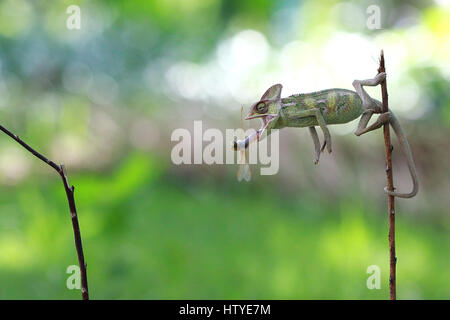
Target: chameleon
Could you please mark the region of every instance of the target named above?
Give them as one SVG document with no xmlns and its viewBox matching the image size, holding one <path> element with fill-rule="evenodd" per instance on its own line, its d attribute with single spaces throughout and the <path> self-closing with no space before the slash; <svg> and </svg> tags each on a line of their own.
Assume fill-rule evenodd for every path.
<svg viewBox="0 0 450 320">
<path fill-rule="evenodd" d="M 262 122 L 262 126 L 253 136 L 249 136 L 242 140 L 234 141 L 233 150 L 245 150 L 252 141 L 259 140 L 265 131 L 269 136 L 272 129 L 280 129 L 286 127 L 308 128 L 314 144 L 315 154 L 314 163 L 318 164 L 320 155 L 326 147 L 328 152 L 332 153 L 332 143 L 328 125 L 335 125 L 347 123 L 360 117 L 359 123 L 354 133 L 357 137 L 381 127 L 388 122 L 394 130 L 398 139 L 400 147 L 406 159 L 413 185 L 411 193 L 401 193 L 384 188 L 386 193 L 392 196 L 403 198 L 412 198 L 418 193 L 418 182 L 417 173 L 410 146 L 397 118 L 392 111 L 382 112 L 382 102 L 370 97 L 363 86 L 376 86 L 382 83 L 386 77 L 386 73 L 378 73 L 375 78 L 364 80 L 354 80 L 352 84 L 355 91 L 337 88 L 328 89 L 310 93 L 297 94 L 281 99 L 282 84 L 276 84 L 267 89 L 259 101 L 253 104 L 245 120 L 260 118 Z M 324 141 L 321 147 L 316 129 L 317 125 L 323 131 Z M 374 114 L 380 114 L 373 124 L 367 125 Z"/>
</svg>

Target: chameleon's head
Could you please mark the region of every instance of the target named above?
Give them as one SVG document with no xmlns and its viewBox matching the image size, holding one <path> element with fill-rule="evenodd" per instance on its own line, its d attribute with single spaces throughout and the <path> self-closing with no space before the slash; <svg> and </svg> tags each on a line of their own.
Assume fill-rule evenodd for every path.
<svg viewBox="0 0 450 320">
<path fill-rule="evenodd" d="M 281 107 L 281 96 L 282 84 L 276 84 L 269 88 L 264 94 L 259 101 L 253 104 L 248 114 L 244 120 L 248 120 L 258 118 L 262 119 L 262 125 L 258 132 L 258 139 L 261 137 L 265 130 L 269 130 L 273 128 L 276 124 L 278 120 L 280 115 L 279 111 Z"/>
</svg>

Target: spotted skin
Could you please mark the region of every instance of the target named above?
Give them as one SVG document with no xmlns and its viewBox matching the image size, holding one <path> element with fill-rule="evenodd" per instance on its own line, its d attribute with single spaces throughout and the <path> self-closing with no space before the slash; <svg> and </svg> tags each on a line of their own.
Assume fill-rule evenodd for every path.
<svg viewBox="0 0 450 320">
<path fill-rule="evenodd" d="M 327 125 L 347 123 L 359 117 L 364 111 L 361 100 L 356 92 L 345 89 L 329 89 L 310 93 L 294 95 L 281 99 L 281 109 L 278 127 L 309 127 L 318 125 L 317 118 L 313 116 L 304 117 L 300 114 L 306 110 L 319 108 Z"/>
</svg>

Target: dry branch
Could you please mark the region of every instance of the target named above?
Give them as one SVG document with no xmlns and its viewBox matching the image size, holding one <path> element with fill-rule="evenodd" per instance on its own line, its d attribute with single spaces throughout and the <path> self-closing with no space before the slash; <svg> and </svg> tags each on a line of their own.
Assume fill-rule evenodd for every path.
<svg viewBox="0 0 450 320">
<path fill-rule="evenodd" d="M 390 263 L 390 276 L 389 280 L 390 296 L 390 300 L 396 300 L 396 264 L 397 260 L 395 250 L 395 197 L 391 195 L 388 195 L 388 205 L 389 227 L 389 241 Z M 389 123 L 385 123 L 383 128 L 385 147 L 386 167 L 387 189 L 390 191 L 394 191 L 392 165 L 392 153 L 393 149 L 390 138 L 390 132 Z M 386 79 L 381 83 L 382 95 L 383 113 L 388 111 L 388 97 Z M 381 51 L 380 60 L 380 64 L 378 69 L 378 73 L 385 72 L 385 63 L 383 50 Z"/>
<path fill-rule="evenodd" d="M 26 143 L 19 138 L 19 137 L 0 125 L 0 130 L 2 131 L 13 139 L 35 156 L 56 170 L 62 180 L 68 201 L 69 209 L 70 210 L 76 248 L 80 270 L 81 278 L 81 288 L 83 300 L 89 300 L 87 277 L 86 269 L 87 265 L 85 263 L 80 230 L 78 220 L 74 196 L 74 187 L 70 185 L 63 165 L 59 165 L 44 156 L 32 148 Z"/>
</svg>

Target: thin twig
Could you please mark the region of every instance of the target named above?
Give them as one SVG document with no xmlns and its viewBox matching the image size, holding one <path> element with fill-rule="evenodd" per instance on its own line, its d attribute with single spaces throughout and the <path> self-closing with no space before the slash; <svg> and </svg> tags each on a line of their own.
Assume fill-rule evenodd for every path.
<svg viewBox="0 0 450 320">
<path fill-rule="evenodd" d="M 70 185 L 63 165 L 59 165 L 44 156 L 32 148 L 26 143 L 19 138 L 19 137 L 0 125 L 0 130 L 4 132 L 35 156 L 56 170 L 62 179 L 67 198 L 71 216 L 76 248 L 80 270 L 81 278 L 81 288 L 83 300 L 89 300 L 87 277 L 86 268 L 87 266 L 84 259 L 81 236 L 80 231 L 77 214 L 74 196 L 74 187 Z"/>
<path fill-rule="evenodd" d="M 388 195 L 388 205 L 389 227 L 389 240 L 390 262 L 390 276 L 389 280 L 390 296 L 390 300 L 396 300 L 396 266 L 397 260 L 395 250 L 395 197 L 391 195 Z M 392 165 L 392 151 L 393 149 L 390 138 L 390 134 L 389 123 L 385 123 L 383 129 L 385 145 L 386 169 L 387 187 L 389 191 L 394 191 Z M 382 95 L 383 112 L 388 112 L 388 97 L 386 79 L 381 83 Z M 385 63 L 383 50 L 381 51 L 380 60 L 380 65 L 378 71 L 380 73 L 385 71 Z"/>
</svg>

